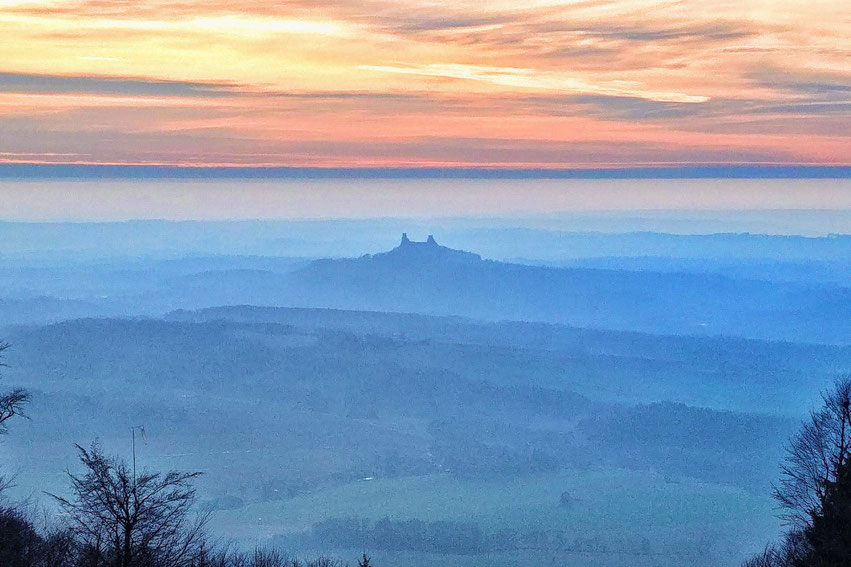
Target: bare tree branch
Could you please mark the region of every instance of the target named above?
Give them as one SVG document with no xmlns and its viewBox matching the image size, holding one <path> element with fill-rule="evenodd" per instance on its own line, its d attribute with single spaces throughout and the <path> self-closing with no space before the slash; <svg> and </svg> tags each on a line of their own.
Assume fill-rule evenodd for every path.
<svg viewBox="0 0 851 567">
<path fill-rule="evenodd" d="M 164 474 L 145 471 L 134 479 L 131 470 L 123 460 L 105 456 L 96 443 L 88 449 L 77 445 L 79 457 L 86 470 L 81 476 L 69 474 L 73 496 L 69 498 L 51 495 L 68 515 L 73 529 L 84 544 L 97 549 L 111 560 L 116 567 L 136 567 L 143 559 L 154 560 L 158 566 L 169 567 L 183 565 L 190 558 L 200 553 L 204 539 L 204 531 L 208 515 L 192 513 L 197 494 L 191 482 L 201 474 L 170 471 Z"/>
<path fill-rule="evenodd" d="M 24 407 L 31 401 L 31 395 L 27 390 L 20 388 L 16 388 L 8 392 L 0 395 L 0 434 L 7 433 L 7 427 L 6 422 L 14 416 L 28 417 L 23 412 Z M 4 353 L 10 346 L 8 343 L 0 342 L 0 367 L 7 367 L 3 361 Z"/>
<path fill-rule="evenodd" d="M 811 524 L 813 518 L 821 514 L 831 485 L 836 482 L 838 475 L 848 462 L 851 449 L 851 377 L 843 377 L 836 381 L 832 390 L 822 394 L 824 405 L 817 411 L 813 411 L 798 433 L 794 436 L 786 450 L 786 458 L 781 470 L 782 478 L 774 488 L 774 497 L 784 510 L 782 518 L 800 530 Z"/>
</svg>

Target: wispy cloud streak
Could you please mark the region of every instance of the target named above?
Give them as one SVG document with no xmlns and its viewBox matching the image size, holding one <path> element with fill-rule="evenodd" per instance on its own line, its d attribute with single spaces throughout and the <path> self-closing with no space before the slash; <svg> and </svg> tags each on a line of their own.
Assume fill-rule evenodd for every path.
<svg viewBox="0 0 851 567">
<path fill-rule="evenodd" d="M 630 81 L 603 81 L 595 84 L 563 74 L 548 72 L 540 72 L 530 69 L 487 67 L 451 64 L 434 64 L 417 67 L 375 66 L 361 66 L 366 70 L 381 72 L 429 76 L 484 82 L 499 86 L 573 93 L 598 94 L 612 96 L 627 96 L 664 102 L 699 103 L 708 101 L 710 97 L 670 92 L 662 92 L 643 89 Z"/>
<path fill-rule="evenodd" d="M 239 93 L 237 85 L 222 83 L 144 79 L 123 77 L 85 76 L 64 76 L 24 73 L 9 73 L 0 72 L 0 93 L 65 94 L 85 94 L 127 96 L 202 97 L 211 97 L 232 96 Z"/>
</svg>

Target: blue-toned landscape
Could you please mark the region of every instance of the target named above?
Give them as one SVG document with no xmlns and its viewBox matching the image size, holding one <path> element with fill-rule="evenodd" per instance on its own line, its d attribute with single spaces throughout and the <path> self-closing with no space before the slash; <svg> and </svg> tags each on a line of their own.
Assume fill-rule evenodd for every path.
<svg viewBox="0 0 851 567">
<path fill-rule="evenodd" d="M 780 477 L 785 448 L 823 391 L 851 369 L 851 235 L 814 232 L 813 227 L 845 223 L 845 210 L 681 210 L 566 211 L 553 215 L 244 220 L 2 221 L 0 318 L 5 342 L 3 384 L 28 391 L 27 420 L 15 420 L 0 444 L 4 474 L 15 477 L 5 498 L 56 515 L 69 492 L 68 474 L 81 471 L 75 443 L 126 459 L 134 457 L 139 470 L 199 471 L 194 507 L 209 513 L 205 534 L 233 550 L 276 549 L 301 557 L 358 558 L 364 552 L 378 565 L 738 565 L 784 533 L 771 490 Z"/>
<path fill-rule="evenodd" d="M 737 0 L 0 0 L 0 567 L 851 567 L 851 1 Z"/>
</svg>

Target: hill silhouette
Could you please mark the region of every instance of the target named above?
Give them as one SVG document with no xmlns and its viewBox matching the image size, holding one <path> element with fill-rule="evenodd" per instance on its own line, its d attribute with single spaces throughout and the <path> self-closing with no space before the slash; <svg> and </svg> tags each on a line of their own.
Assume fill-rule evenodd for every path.
<svg viewBox="0 0 851 567">
<path fill-rule="evenodd" d="M 464 316 L 478 319 L 534 321 L 658 333 L 731 335 L 760 338 L 833 342 L 849 334 L 851 290 L 794 284 L 734 279 L 719 275 L 532 266 L 485 260 L 476 254 L 440 246 L 431 236 L 427 242 L 412 242 L 404 235 L 400 244 L 388 252 L 347 259 L 321 259 L 281 277 L 280 297 L 275 304 L 281 305 Z"/>
<path fill-rule="evenodd" d="M 851 340 L 851 290 L 835 283 L 765 280 L 747 276 L 752 272 L 717 273 L 669 269 L 628 269 L 599 266 L 545 266 L 509 263 L 486 259 L 476 253 L 442 246 L 433 236 L 421 243 L 404 237 L 389 251 L 349 258 L 289 261 L 233 261 L 218 269 L 209 262 L 172 267 L 145 280 L 138 271 L 124 273 L 115 292 L 94 291 L 96 304 L 88 308 L 63 302 L 37 310 L 14 303 L 0 303 L 0 312 L 8 323 L 30 323 L 59 320 L 71 306 L 70 317 L 126 314 L 155 316 L 177 309 L 193 309 L 231 305 L 322 308 L 464 317 L 488 321 L 522 321 L 563 324 L 580 327 L 677 335 L 717 335 L 811 343 L 848 344 Z M 129 274 L 142 283 L 141 287 L 129 282 Z"/>
</svg>

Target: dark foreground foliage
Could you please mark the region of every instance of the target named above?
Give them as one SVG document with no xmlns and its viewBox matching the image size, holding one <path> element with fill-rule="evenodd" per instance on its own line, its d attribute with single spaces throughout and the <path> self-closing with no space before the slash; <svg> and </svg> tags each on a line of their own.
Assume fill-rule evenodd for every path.
<svg viewBox="0 0 851 567">
<path fill-rule="evenodd" d="M 292 558 L 274 549 L 258 549 L 250 553 L 232 551 L 209 540 L 204 531 L 207 515 L 196 513 L 194 481 L 199 473 L 155 473 L 144 471 L 138 474 L 121 459 L 105 455 L 96 443 L 88 449 L 78 446 L 79 456 L 86 472 L 79 475 L 70 474 L 71 497 L 54 497 L 63 511 L 60 527 L 38 529 L 25 511 L 7 506 L 0 506 L 0 567 L 347 567 L 346 563 L 326 556 L 304 561 Z M 357 564 L 361 567 L 371 567 L 370 559 L 365 553 Z"/>
<path fill-rule="evenodd" d="M 35 527 L 24 512 L 8 507 L 0 507 L 0 565 L 6 567 L 124 567 L 123 559 L 97 553 L 96 549 L 82 541 L 69 529 L 59 529 L 43 533 Z M 129 567 L 349 567 L 348 563 L 333 558 L 323 557 L 307 560 L 292 558 L 275 549 L 258 549 L 251 552 L 236 552 L 219 549 L 207 549 L 202 546 L 195 554 L 176 561 L 168 557 L 158 558 L 152 554 L 143 554 L 131 560 Z M 370 558 L 365 554 L 355 563 L 360 567 L 373 567 Z"/>
<path fill-rule="evenodd" d="M 837 381 L 832 390 L 823 394 L 823 407 L 813 413 L 790 443 L 780 483 L 775 487 L 774 496 L 784 510 L 783 517 L 791 528 L 780 544 L 767 547 L 764 552 L 745 563 L 745 567 L 851 567 L 851 376 Z"/>
</svg>

